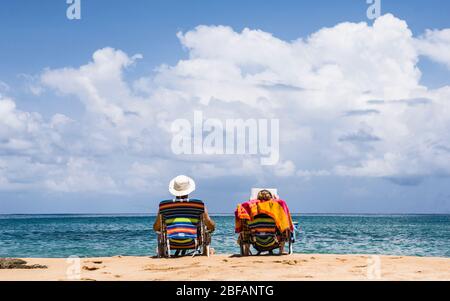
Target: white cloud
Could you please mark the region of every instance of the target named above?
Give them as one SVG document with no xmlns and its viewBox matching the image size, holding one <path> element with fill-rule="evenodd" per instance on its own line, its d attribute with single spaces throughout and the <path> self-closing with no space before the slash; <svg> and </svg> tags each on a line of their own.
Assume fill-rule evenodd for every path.
<svg viewBox="0 0 450 301">
<path fill-rule="evenodd" d="M 18 75 L 18 78 L 24 81 L 25 89 L 28 92 L 35 96 L 41 96 L 43 93 L 45 89 L 44 88 L 40 82 L 40 76 L 37 76 L 23 73 Z"/>
<path fill-rule="evenodd" d="M 296 171 L 296 167 L 294 163 L 292 161 L 288 160 L 287 161 L 281 162 L 277 165 L 276 166 L 274 170 L 274 174 L 277 176 L 284 177 L 286 177 L 294 175 Z"/>
<path fill-rule="evenodd" d="M 333 89 L 336 95 L 347 93 L 360 93 L 368 91 L 390 98 L 401 98 L 410 96 L 411 91 L 419 88 L 420 70 L 415 66 L 418 60 L 411 33 L 406 23 L 389 14 L 378 19 L 372 27 L 364 23 L 343 23 L 331 28 L 325 28 L 313 34 L 305 40 L 301 39 L 291 42 L 285 42 L 263 31 L 244 29 L 242 33 L 234 32 L 230 27 L 199 26 L 195 30 L 179 35 L 181 42 L 189 50 L 190 58 L 171 68 L 166 68 L 161 71 L 164 81 L 178 79 L 171 85 L 186 89 L 187 85 L 192 85 L 188 92 L 195 93 L 204 103 L 213 98 L 229 101 L 243 101 L 247 103 L 258 105 L 258 100 L 263 99 L 265 104 L 271 104 L 271 99 L 276 106 L 279 100 L 273 99 L 273 89 L 266 88 L 281 86 L 309 90 L 308 97 L 321 96 L 317 91 L 326 92 Z M 304 106 L 310 105 L 314 108 L 328 106 L 334 106 L 340 104 L 332 101 L 311 99 Z"/>
<path fill-rule="evenodd" d="M 380 177 L 396 179 L 450 174 L 450 103 L 450 87 L 432 90 L 420 84 L 421 72 L 417 66 L 421 54 L 447 65 L 448 31 L 432 31 L 415 39 L 405 22 L 391 15 L 386 15 L 377 19 L 372 26 L 365 23 L 345 23 L 322 29 L 303 39 L 284 41 L 266 32 L 248 29 L 238 32 L 226 26 L 200 26 L 177 37 L 190 56 L 172 66 L 162 65 L 154 74 L 128 82 L 124 72 L 143 56 L 130 56 L 122 51 L 109 48 L 96 50 L 91 61 L 77 68 L 48 69 L 43 72 L 40 85 L 56 92 L 59 96 L 74 95 L 85 107 L 86 115 L 76 121 L 58 113 L 46 121 L 40 114 L 20 111 L 12 99 L 0 98 L 0 159 L 20 156 L 27 160 L 3 160 L 7 166 L 0 169 L 0 181 L 5 186 L 25 180 L 35 186 L 58 191 L 106 191 L 113 192 L 166 190 L 165 180 L 179 173 L 187 173 L 205 179 L 220 177 L 248 177 L 263 182 L 276 178 L 330 176 Z M 281 163 L 273 167 L 262 167 L 256 158 L 245 156 L 200 156 L 180 157 L 173 155 L 170 149 L 170 123 L 178 118 L 191 118 L 193 110 L 202 110 L 206 118 L 280 118 Z M 25 168 L 31 171 L 25 174 L 18 171 Z"/>
<path fill-rule="evenodd" d="M 105 48 L 94 53 L 92 62 L 77 69 L 69 68 L 45 71 L 42 77 L 42 83 L 60 92 L 66 94 L 74 94 L 82 101 L 90 112 L 103 114 L 106 119 L 115 124 L 119 124 L 123 121 L 125 113 L 120 106 L 122 102 L 131 100 L 126 84 L 123 80 L 122 75 L 123 68 L 130 66 L 137 57 L 131 58 L 121 51 L 117 51 L 110 48 Z"/>
<path fill-rule="evenodd" d="M 436 62 L 445 64 L 450 69 L 450 29 L 445 29 L 443 30 L 427 30 L 424 35 L 420 36 L 416 41 L 417 47 L 420 53 L 421 54 L 428 57 Z"/>
<path fill-rule="evenodd" d="M 325 176 L 330 176 L 333 174 L 329 171 L 325 170 L 298 170 L 297 172 L 297 176 L 306 178 L 308 179 L 312 177 Z"/>
<path fill-rule="evenodd" d="M 97 192 L 101 191 L 104 193 L 117 193 L 117 187 L 115 181 L 106 173 L 102 171 L 102 167 L 99 167 L 97 162 L 83 158 L 69 158 L 66 164 L 61 168 L 59 168 L 50 173 L 49 178 L 45 181 L 45 185 L 50 189 L 54 191 L 67 192 Z"/>
</svg>

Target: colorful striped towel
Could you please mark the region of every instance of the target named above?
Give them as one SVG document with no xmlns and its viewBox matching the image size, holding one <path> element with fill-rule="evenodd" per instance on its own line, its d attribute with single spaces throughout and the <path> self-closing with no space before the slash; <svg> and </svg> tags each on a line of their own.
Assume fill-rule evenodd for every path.
<svg viewBox="0 0 450 301">
<path fill-rule="evenodd" d="M 292 219 L 288 206 L 284 200 L 277 199 L 268 201 L 253 200 L 246 202 L 242 204 L 239 204 L 235 212 L 235 227 L 236 233 L 240 233 L 242 229 L 241 220 L 245 220 L 252 221 L 256 217 L 261 214 L 265 214 L 269 216 L 274 220 L 276 224 L 278 229 L 282 232 L 288 229 L 292 231 L 294 230 Z"/>
</svg>

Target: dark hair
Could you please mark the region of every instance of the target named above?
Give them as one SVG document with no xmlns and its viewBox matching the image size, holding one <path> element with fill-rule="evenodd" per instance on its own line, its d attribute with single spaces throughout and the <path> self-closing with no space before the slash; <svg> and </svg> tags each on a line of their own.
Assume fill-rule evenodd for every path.
<svg viewBox="0 0 450 301">
<path fill-rule="evenodd" d="M 271 192 L 267 190 L 261 190 L 258 194 L 257 199 L 261 201 L 268 201 L 273 199 L 273 197 Z"/>
</svg>

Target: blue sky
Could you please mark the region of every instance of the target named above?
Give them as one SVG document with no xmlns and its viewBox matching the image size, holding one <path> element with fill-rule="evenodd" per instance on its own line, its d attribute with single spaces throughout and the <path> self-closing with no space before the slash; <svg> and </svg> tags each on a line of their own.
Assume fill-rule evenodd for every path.
<svg viewBox="0 0 450 301">
<path fill-rule="evenodd" d="M 215 93 L 204 90 L 200 93 L 186 90 L 176 66 L 183 60 L 205 59 L 210 64 L 220 61 L 236 65 L 243 59 L 252 60 L 242 45 L 242 58 L 230 58 L 221 50 L 225 44 L 205 45 L 215 36 L 223 32 L 217 26 L 228 26 L 234 33 L 224 32 L 224 44 L 228 37 L 240 35 L 245 28 L 271 34 L 274 38 L 270 45 L 278 45 L 279 41 L 292 44 L 292 52 L 296 49 L 295 41 L 344 22 L 356 23 L 367 22 L 369 34 L 374 22 L 366 18 L 367 5 L 364 0 L 321 1 L 162 1 L 82 0 L 82 20 L 68 21 L 65 12 L 67 6 L 64 0 L 18 1 L 2 2 L 0 9 L 0 35 L 4 42 L 0 50 L 0 95 L 15 103 L 15 111 L 8 111 L 27 125 L 3 130 L 0 119 L 0 138 L 2 142 L 0 156 L 0 184 L 5 183 L 0 190 L 0 213 L 70 213 L 153 212 L 160 198 L 168 197 L 164 190 L 165 184 L 177 173 L 187 173 L 194 176 L 208 166 L 197 181 L 198 195 L 208 201 L 213 212 L 231 212 L 237 202 L 244 200 L 251 186 L 260 185 L 276 186 L 295 212 L 356 213 L 450 213 L 449 169 L 444 161 L 450 158 L 445 152 L 437 156 L 424 149 L 428 140 L 441 149 L 447 149 L 447 137 L 443 135 L 448 127 L 445 103 L 448 92 L 442 88 L 450 84 L 450 66 L 444 53 L 436 53 L 435 49 L 448 49 L 446 28 L 450 28 L 450 3 L 446 1 L 404 1 L 382 0 L 382 14 L 392 14 L 396 19 L 405 21 L 414 38 L 419 41 L 418 54 L 404 59 L 393 51 L 410 55 L 408 35 L 397 20 L 383 19 L 389 36 L 390 26 L 405 38 L 405 44 L 396 45 L 398 38 L 386 39 L 391 44 L 387 46 L 367 44 L 365 48 L 379 50 L 380 56 L 398 60 L 400 66 L 414 65 L 421 74 L 409 69 L 395 79 L 400 83 L 412 81 L 411 85 L 398 91 L 373 92 L 372 96 L 386 101 L 422 98 L 430 99 L 437 107 L 414 112 L 411 106 L 394 109 L 378 109 L 381 121 L 370 118 L 336 124 L 332 120 L 346 111 L 368 109 L 361 104 L 362 95 L 344 90 L 341 102 L 322 111 L 307 112 L 309 105 L 291 116 L 288 100 L 295 101 L 299 95 L 287 95 L 278 116 L 285 119 L 288 129 L 294 131 L 301 127 L 303 135 L 294 145 L 299 151 L 286 150 L 289 143 L 284 142 L 283 165 L 277 170 L 259 170 L 246 175 L 221 170 L 237 170 L 242 158 L 224 164 L 221 159 L 207 159 L 202 166 L 166 154 L 163 148 L 153 146 L 139 153 L 129 145 L 116 145 L 115 129 L 106 129 L 94 122 L 100 113 L 90 106 L 90 94 L 75 91 L 57 77 L 75 80 L 63 68 L 78 71 L 92 61 L 94 52 L 109 47 L 127 55 L 130 64 L 119 62 L 119 78 L 94 79 L 99 94 L 106 99 L 110 96 L 102 84 L 127 84 L 132 92 L 113 89 L 113 93 L 130 96 L 130 100 L 116 100 L 118 106 L 127 107 L 144 93 L 149 101 L 161 96 L 158 89 L 176 91 L 190 95 L 187 101 L 196 109 L 195 99 Z M 354 70 L 343 57 L 329 57 L 344 74 L 343 83 L 353 82 L 347 72 L 371 76 L 380 76 L 379 86 L 374 86 L 374 91 L 381 88 L 388 65 L 377 74 L 369 72 L 360 65 Z M 312 40 L 305 49 L 318 57 L 309 63 L 319 70 L 328 62 L 319 62 L 323 48 L 332 47 L 333 35 L 347 36 L 345 31 L 320 36 L 316 45 Z M 363 132 L 380 138 L 380 145 L 359 144 L 338 146 L 334 135 L 348 136 Z M 230 109 L 228 100 L 219 108 L 209 107 L 209 115 L 248 110 L 252 100 L 244 99 Z M 136 130 L 127 124 L 123 131 L 137 131 L 127 141 L 151 138 L 138 136 L 148 131 L 152 137 L 159 137 L 154 124 L 147 124 Z M 56 113 L 76 121 L 76 125 L 55 132 L 51 121 Z M 102 149 L 89 149 L 89 133 L 95 133 L 114 147 Z M 410 135 L 418 131 L 417 143 L 404 152 L 398 145 L 405 142 L 402 129 Z M 83 182 L 76 181 L 83 176 L 98 184 L 98 188 L 76 189 L 71 186 L 83 186 Z M 131 185 L 127 184 L 127 172 L 133 166 L 141 173 Z M 133 85 L 140 80 L 152 91 L 134 91 Z M 320 97 L 334 96 L 326 88 L 321 96 L 306 94 L 318 101 L 328 103 Z M 420 123 L 429 119 L 438 120 L 421 132 Z M 284 63 L 275 62 L 269 65 L 277 74 Z M 4 145 L 20 138 L 21 149 Z M 278 81 L 294 82 L 294 78 L 278 74 Z M 310 86 L 316 79 L 308 83 L 300 82 L 301 88 L 315 90 Z M 153 184 L 143 189 L 132 189 L 146 181 Z M 427 29 L 436 29 L 436 35 L 423 37 Z M 171 71 L 160 71 L 161 64 L 173 67 Z M 158 113 L 150 112 L 142 118 L 149 120 Z M 177 35 L 178 31 L 186 35 L 184 44 Z M 29 149 L 23 151 L 22 144 L 30 141 Z M 121 60 L 111 53 L 105 52 L 108 58 Z M 200 24 L 207 28 L 203 33 L 196 29 Z M 382 128 L 383 118 L 392 130 Z M 39 129 L 30 134 L 30 128 L 37 124 Z M 131 59 L 134 54 L 142 54 L 142 59 Z M 359 166 L 370 166 L 371 170 L 356 169 Z M 161 104 L 161 113 L 171 109 Z M 354 101 L 344 100 L 349 95 L 354 95 Z M 261 95 L 276 95 L 268 91 L 263 91 Z M 211 61 L 215 48 L 219 54 Z M 321 157 L 314 154 L 319 150 L 324 152 Z M 35 111 L 40 117 L 27 116 Z M 303 113 L 304 121 L 296 122 Z M 54 135 L 62 136 L 56 143 Z M 232 83 L 238 89 L 240 81 Z M 372 165 L 383 166 L 380 171 Z M 257 39 L 265 40 L 254 32 Z"/>
</svg>

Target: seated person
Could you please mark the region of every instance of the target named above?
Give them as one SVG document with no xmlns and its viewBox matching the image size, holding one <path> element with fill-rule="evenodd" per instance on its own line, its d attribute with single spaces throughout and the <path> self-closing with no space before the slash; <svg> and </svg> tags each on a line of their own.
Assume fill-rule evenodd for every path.
<svg viewBox="0 0 450 301">
<path fill-rule="evenodd" d="M 169 185 L 169 192 L 176 198 L 171 200 L 162 201 L 159 206 L 158 214 L 155 222 L 152 228 L 157 232 L 161 232 L 161 222 L 163 218 L 163 212 L 165 216 L 176 216 L 179 212 L 184 213 L 183 210 L 187 208 L 185 203 L 189 203 L 190 207 L 188 213 L 197 216 L 203 215 L 205 224 L 207 229 L 212 232 L 215 230 L 215 224 L 208 214 L 206 207 L 202 201 L 197 199 L 189 199 L 189 194 L 195 191 L 195 184 L 194 180 L 186 176 L 181 175 L 172 180 Z M 181 253 L 178 248 L 175 255 L 177 256 Z M 182 250 L 182 255 L 186 254 L 186 250 Z M 175 240 L 173 244 L 176 244 Z"/>
<path fill-rule="evenodd" d="M 240 233 L 238 242 L 242 247 L 247 248 L 251 243 L 258 253 L 266 251 L 272 254 L 273 249 L 280 248 L 280 254 L 284 254 L 284 246 L 286 241 L 289 241 L 290 234 L 294 229 L 292 219 L 286 203 L 267 189 L 258 191 L 257 198 L 239 205 L 235 213 L 236 219 L 236 232 Z M 248 253 L 248 250 L 242 253 Z M 253 236 L 252 240 L 249 236 Z"/>
</svg>

